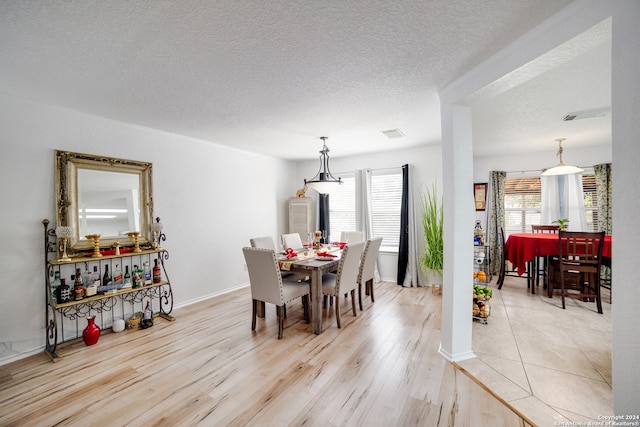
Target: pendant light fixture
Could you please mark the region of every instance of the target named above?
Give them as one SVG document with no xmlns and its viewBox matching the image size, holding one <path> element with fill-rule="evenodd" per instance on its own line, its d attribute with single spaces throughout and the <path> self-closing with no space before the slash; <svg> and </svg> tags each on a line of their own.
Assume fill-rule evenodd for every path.
<svg viewBox="0 0 640 427">
<path fill-rule="evenodd" d="M 320 155 L 320 167 L 318 173 L 310 180 L 304 179 L 305 185 L 306 185 L 314 189 L 320 193 L 327 194 L 337 184 L 342 184 L 341 178 L 334 178 L 329 169 L 329 150 L 326 144 L 327 137 L 319 137 L 323 142 L 323 146 L 321 151 L 319 151 Z"/>
<path fill-rule="evenodd" d="M 555 140 L 558 142 L 558 148 L 557 155 L 560 161 L 558 165 L 554 167 L 545 170 L 541 175 L 544 176 L 549 176 L 568 175 L 583 172 L 583 169 L 575 166 L 569 166 L 564 164 L 562 160 L 562 152 L 563 154 L 562 142 L 567 138 L 559 138 Z"/>
</svg>

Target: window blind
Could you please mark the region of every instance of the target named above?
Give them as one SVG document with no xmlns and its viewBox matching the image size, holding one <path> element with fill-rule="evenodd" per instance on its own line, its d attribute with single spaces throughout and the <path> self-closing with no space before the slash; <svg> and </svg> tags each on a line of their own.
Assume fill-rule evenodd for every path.
<svg viewBox="0 0 640 427">
<path fill-rule="evenodd" d="M 331 225 L 330 238 L 331 242 L 339 241 L 341 236 L 341 231 L 357 230 L 356 219 L 356 195 L 355 176 L 342 176 L 343 184 L 337 186 L 331 193 L 329 198 L 330 214 L 330 227 Z"/>
<path fill-rule="evenodd" d="M 371 179 L 372 195 L 371 201 L 372 209 L 372 223 L 374 236 L 383 238 L 383 246 L 397 249 L 399 245 L 400 225 L 400 218 L 402 195 L 402 173 L 400 167 L 397 172 L 377 173 L 373 170 Z"/>
<path fill-rule="evenodd" d="M 540 224 L 541 188 L 540 177 L 507 177 L 505 184 L 505 232 L 506 236 L 512 233 L 530 232 L 531 226 Z M 598 230 L 598 216 L 597 195 L 595 181 L 595 176 L 593 173 L 583 174 L 583 190 L 587 222 L 587 230 Z"/>
</svg>

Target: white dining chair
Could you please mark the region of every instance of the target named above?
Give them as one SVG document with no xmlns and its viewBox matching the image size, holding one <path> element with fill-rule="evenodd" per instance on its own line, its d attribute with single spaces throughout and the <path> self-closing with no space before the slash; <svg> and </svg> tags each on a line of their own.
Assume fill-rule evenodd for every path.
<svg viewBox="0 0 640 427">
<path fill-rule="evenodd" d="M 275 246 L 274 239 L 270 236 L 251 238 L 250 241 L 251 247 L 256 248 L 270 249 L 276 251 Z M 308 275 L 299 274 L 283 271 L 281 273 L 282 277 L 292 280 L 304 281 L 309 279 Z"/>
<path fill-rule="evenodd" d="M 295 250 L 303 248 L 303 244 L 299 233 L 293 233 L 289 234 L 284 234 L 282 235 L 283 243 L 285 248 L 290 248 Z"/>
<path fill-rule="evenodd" d="M 325 274 L 322 278 L 322 294 L 335 298 L 335 304 L 336 320 L 338 328 L 341 328 L 340 313 L 340 300 L 339 295 L 351 293 L 353 315 L 356 316 L 355 292 L 359 270 L 359 265 L 365 244 L 365 242 L 357 242 L 345 245 L 341 258 L 338 264 L 338 270 L 336 274 L 332 273 Z"/>
<path fill-rule="evenodd" d="M 285 308 L 286 304 L 298 298 L 302 298 L 305 320 L 309 323 L 309 312 L 308 308 L 310 291 L 310 287 L 308 283 L 285 279 L 281 276 L 274 251 L 270 249 L 244 247 L 243 251 L 249 275 L 252 300 L 252 331 L 256 328 L 257 307 L 259 300 L 276 305 L 278 321 L 278 339 L 282 339 L 284 326 Z"/>
<path fill-rule="evenodd" d="M 264 236 L 266 237 L 261 237 L 251 238 L 250 241 L 251 247 L 256 248 L 270 249 L 276 251 L 276 248 L 272 237 L 270 236 Z"/>
<path fill-rule="evenodd" d="M 357 242 L 364 241 L 364 233 L 361 231 L 342 231 L 341 234 L 341 241 L 343 242 L 352 243 Z"/>
<path fill-rule="evenodd" d="M 371 302 L 375 302 L 374 293 L 374 286 L 375 267 L 381 243 L 383 239 L 381 236 L 377 238 L 369 239 L 366 243 L 360 264 L 359 272 L 357 281 L 358 283 L 358 294 L 360 310 L 363 311 L 362 298 L 362 286 L 364 285 L 366 294 L 370 296 Z"/>
</svg>

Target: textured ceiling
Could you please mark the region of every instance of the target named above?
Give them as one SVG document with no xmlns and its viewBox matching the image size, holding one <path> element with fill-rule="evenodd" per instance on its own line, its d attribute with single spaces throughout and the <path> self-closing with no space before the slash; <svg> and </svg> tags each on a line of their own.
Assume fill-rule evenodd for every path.
<svg viewBox="0 0 640 427">
<path fill-rule="evenodd" d="M 474 149 L 484 155 L 545 150 L 552 154 L 557 148 L 556 138 L 566 138 L 565 148 L 611 145 L 611 19 L 598 24 L 589 30 L 502 78 L 470 97 L 469 102 L 473 112 Z M 581 113 L 590 110 L 602 110 L 605 116 L 581 119 L 587 115 L 580 114 L 571 122 L 562 119 L 570 113 Z"/>
<path fill-rule="evenodd" d="M 340 0 L 310 1 L 188 0 L 73 0 L 65 1 L 0 1 L 0 92 L 74 110 L 289 159 L 314 158 L 322 145 L 318 137 L 327 135 L 332 157 L 436 143 L 440 141 L 439 89 L 567 5 L 571 0 L 422 0 L 404 1 Z M 501 143 L 512 143 L 517 132 L 528 138 L 523 120 L 542 115 L 534 106 L 546 107 L 555 99 L 540 100 L 540 89 L 550 83 L 557 83 L 555 98 L 566 88 L 554 78 L 555 67 L 540 74 L 540 67 L 531 72 L 512 76 L 470 99 L 471 106 L 486 114 L 474 122 L 479 144 L 474 148 L 491 152 Z M 600 60 L 609 53 L 595 42 L 594 49 L 569 51 L 567 59 L 554 61 L 567 73 L 572 66 L 585 67 L 592 50 Z M 380 131 L 400 128 L 406 137 L 388 140 Z M 523 96 L 537 96 L 526 108 L 519 106 Z M 597 104 L 601 100 L 585 99 L 584 105 Z M 551 140 L 558 136 L 540 135 L 535 138 Z M 581 108 L 578 101 L 561 106 Z M 603 77 L 600 71 L 589 75 L 594 79 Z"/>
</svg>

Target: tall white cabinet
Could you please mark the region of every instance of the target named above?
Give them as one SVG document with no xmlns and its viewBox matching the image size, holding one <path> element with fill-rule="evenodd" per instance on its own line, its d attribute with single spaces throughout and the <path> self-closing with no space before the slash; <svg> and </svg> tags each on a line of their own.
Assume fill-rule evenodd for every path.
<svg viewBox="0 0 640 427">
<path fill-rule="evenodd" d="M 308 197 L 293 197 L 289 199 L 289 233 L 299 233 L 304 242 L 307 234 L 314 231 L 314 216 L 313 205 L 314 207 L 313 199 Z"/>
</svg>

